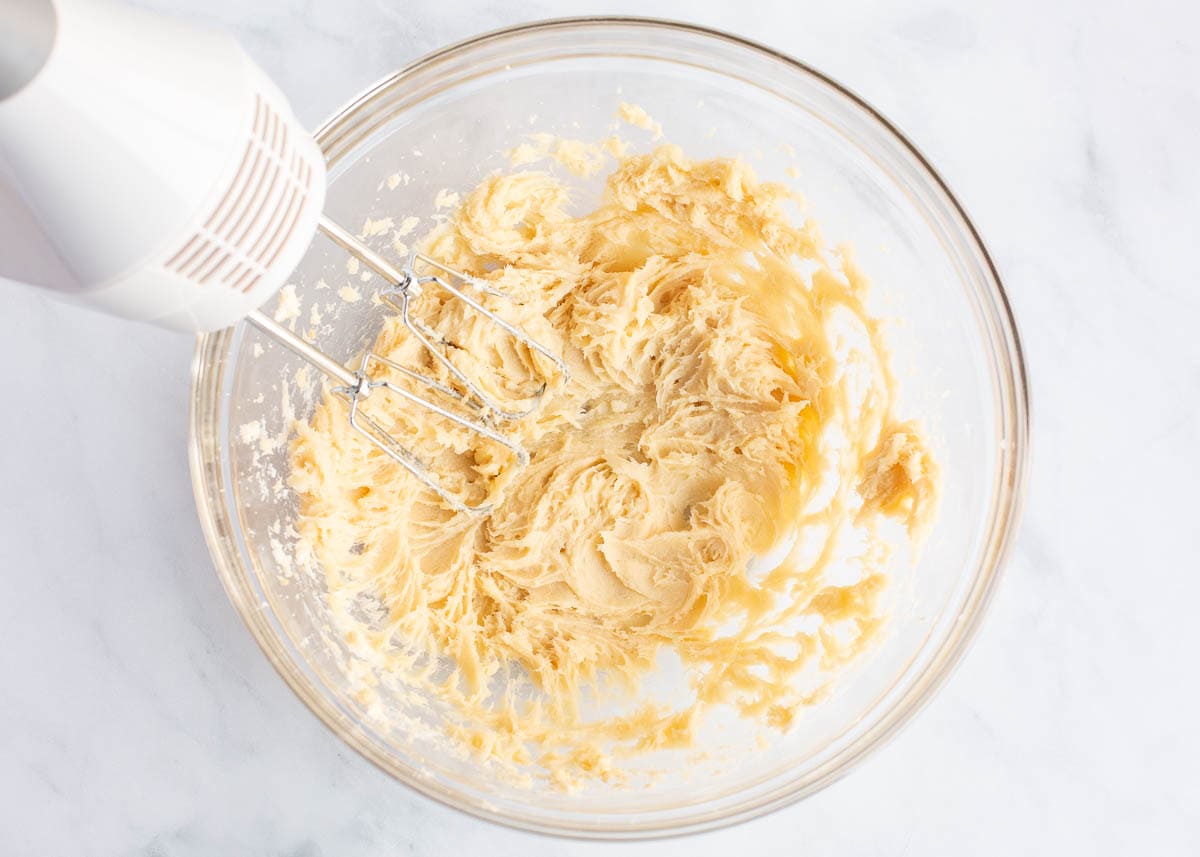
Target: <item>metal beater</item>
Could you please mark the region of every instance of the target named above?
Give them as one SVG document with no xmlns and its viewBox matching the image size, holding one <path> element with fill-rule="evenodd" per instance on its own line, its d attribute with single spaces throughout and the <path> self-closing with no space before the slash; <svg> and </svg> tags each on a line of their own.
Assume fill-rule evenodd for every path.
<svg viewBox="0 0 1200 857">
<path fill-rule="evenodd" d="M 360 406 L 373 390 L 384 389 L 421 408 L 438 415 L 511 451 L 520 467 L 528 463 L 528 452 L 517 442 L 494 430 L 495 421 L 516 421 L 534 412 L 546 390 L 544 383 L 526 399 L 526 407 L 512 411 L 487 394 L 447 357 L 435 342 L 437 335 L 411 314 L 411 302 L 423 287 L 436 285 L 488 319 L 519 342 L 553 362 L 564 382 L 571 377 L 564 361 L 521 329 L 494 313 L 453 283 L 465 283 L 496 298 L 509 296 L 480 280 L 468 277 L 426 255 L 412 250 L 403 266 L 397 267 L 354 238 L 342 227 L 323 216 L 318 221 L 319 230 L 390 284 L 378 294 L 382 302 L 397 311 L 405 327 L 444 368 L 460 387 L 456 388 L 369 351 L 362 356 L 357 369 L 352 371 L 258 309 L 247 314 L 247 320 L 339 383 L 332 391 L 347 401 L 349 425 L 377 448 L 396 461 L 455 510 L 475 514 L 490 513 L 491 504 L 468 505 L 447 491 L 425 463 L 399 442 Z M 382 366 L 436 392 L 475 409 L 478 415 L 474 420 L 371 373 L 372 366 Z M 418 263 L 439 273 L 418 275 Z"/>
</svg>

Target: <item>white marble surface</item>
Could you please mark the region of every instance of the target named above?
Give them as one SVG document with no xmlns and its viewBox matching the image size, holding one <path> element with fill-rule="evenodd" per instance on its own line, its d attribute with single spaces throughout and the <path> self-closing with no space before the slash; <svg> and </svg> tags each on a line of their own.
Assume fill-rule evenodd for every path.
<svg viewBox="0 0 1200 857">
<path fill-rule="evenodd" d="M 800 805 L 730 831 L 648 845 L 564 843 L 504 830 L 444 809 L 394 783 L 343 746 L 298 703 L 259 652 L 220 590 L 195 518 L 185 454 L 189 340 L 155 330 L 126 327 L 6 287 L 0 295 L 0 411 L 0 855 L 281 855 L 596 854 L 605 848 L 624 854 L 1200 854 L 1200 744 L 1197 733 L 1200 573 L 1200 338 L 1200 173 L 1194 162 L 1200 133 L 1200 12 L 1194 3 L 991 2 L 729 3 L 719 0 L 598 3 L 472 0 L 143 0 L 230 26 L 293 98 L 304 121 L 315 123 L 353 92 L 412 57 L 473 32 L 540 17 L 606 11 L 684 18 L 744 34 L 801 57 L 858 90 L 912 135 L 956 189 L 995 254 L 1021 323 L 1033 382 L 1035 461 L 1024 529 L 985 630 L 951 682 L 912 726 L 848 778 Z"/>
</svg>

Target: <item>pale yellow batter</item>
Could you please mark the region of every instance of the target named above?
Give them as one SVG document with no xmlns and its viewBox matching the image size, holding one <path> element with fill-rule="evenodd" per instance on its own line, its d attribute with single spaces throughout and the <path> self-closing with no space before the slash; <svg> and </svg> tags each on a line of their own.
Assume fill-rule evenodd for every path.
<svg viewBox="0 0 1200 857">
<path fill-rule="evenodd" d="M 623 157 L 609 179 L 603 204 L 586 216 L 570 215 L 568 190 L 548 175 L 534 172 L 492 176 L 476 189 L 426 244 L 429 254 L 494 284 L 516 300 L 493 305 L 565 358 L 572 376 L 565 384 L 552 364 L 513 342 L 455 302 L 428 291 L 417 303 L 418 314 L 443 335 L 463 368 L 512 400 L 545 382 L 541 409 L 508 429 L 531 452 L 530 464 L 514 474 L 508 455 L 403 403 L 372 401 L 373 413 L 474 503 L 489 499 L 497 508 L 485 521 L 451 512 L 392 461 L 348 430 L 343 402 L 329 395 L 292 442 L 292 484 L 301 497 L 300 536 L 327 573 L 331 597 L 343 604 L 365 592 L 383 601 L 386 616 L 368 625 L 346 620 L 346 633 L 379 656 L 380 669 L 411 669 L 414 652 L 450 657 L 453 670 L 413 678 L 451 706 L 447 733 L 483 758 L 539 766 L 562 785 L 619 776 L 621 758 L 662 747 L 688 745 L 703 714 L 722 704 L 780 730 L 814 697 L 794 680 L 806 668 L 832 669 L 861 650 L 880 623 L 878 597 L 884 582 L 868 550 L 851 577 L 831 575 L 839 534 L 889 515 L 918 533 L 935 504 L 937 473 L 918 428 L 892 414 L 892 384 L 878 330 L 863 308 L 865 283 L 844 253 L 828 252 L 811 224 L 797 226 L 788 189 L 759 181 L 740 160 L 691 161 L 675 146 L 663 146 L 651 154 Z M 639 701 L 637 685 L 665 648 L 674 652 L 689 676 L 690 702 L 674 706 Z M 438 370 L 393 318 L 373 347 L 402 365 Z M 777 568 L 747 573 L 755 558 L 794 540 L 795 546 Z M 626 703 L 618 715 L 589 715 L 587 700 L 595 694 Z M 524 674 L 540 689 L 531 699 L 505 690 Z"/>
</svg>

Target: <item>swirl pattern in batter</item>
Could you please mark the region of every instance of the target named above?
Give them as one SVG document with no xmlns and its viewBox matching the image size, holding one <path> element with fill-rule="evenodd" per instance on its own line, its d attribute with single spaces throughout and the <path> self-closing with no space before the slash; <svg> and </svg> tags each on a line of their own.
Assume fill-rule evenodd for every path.
<svg viewBox="0 0 1200 857">
<path fill-rule="evenodd" d="M 866 285 L 845 251 L 827 250 L 813 225 L 792 210 L 793 194 L 781 185 L 760 182 L 741 160 L 692 161 L 673 145 L 621 159 L 596 210 L 576 216 L 566 187 L 542 172 L 490 176 L 426 242 L 427 253 L 497 286 L 515 299 L 499 308 L 568 361 L 571 380 L 454 301 L 430 292 L 417 301 L 417 313 L 452 346 L 454 359 L 502 398 L 545 382 L 542 408 L 512 428 L 531 455 L 528 467 L 512 474 L 505 453 L 397 402 L 382 417 L 389 430 L 430 460 L 458 493 L 497 505 L 484 521 L 451 512 L 406 472 L 347 428 L 342 401 L 328 395 L 293 438 L 291 483 L 301 498 L 300 536 L 326 573 L 331 602 L 344 608 L 369 597 L 381 607 L 370 623 L 341 608 L 346 634 L 374 657 L 378 671 L 403 670 L 446 705 L 448 734 L 482 758 L 540 769 L 561 785 L 620 776 L 619 759 L 658 748 L 687 745 L 704 713 L 722 704 L 780 730 L 819 694 L 796 679 L 806 669 L 831 671 L 863 649 L 880 625 L 881 550 L 865 551 L 848 578 L 835 548 L 847 530 L 892 516 L 915 537 L 929 520 L 937 495 L 937 469 L 917 426 L 893 415 L 893 382 L 877 325 L 864 308 Z M 690 697 L 681 705 L 647 701 L 637 690 L 665 652 L 673 653 L 686 673 Z M 440 371 L 393 318 L 373 348 L 400 364 Z M 627 701 L 619 714 L 594 714 L 596 699 Z M 754 561 L 775 551 L 783 561 L 756 572 Z M 535 691 L 514 692 L 524 679 Z"/>
</svg>

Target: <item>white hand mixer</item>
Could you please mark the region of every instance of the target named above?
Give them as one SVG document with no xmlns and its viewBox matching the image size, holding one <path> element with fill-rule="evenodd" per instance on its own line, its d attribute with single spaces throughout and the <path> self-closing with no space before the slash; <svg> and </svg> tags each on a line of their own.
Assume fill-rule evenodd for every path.
<svg viewBox="0 0 1200 857">
<path fill-rule="evenodd" d="M 520 419 L 537 407 L 544 385 L 511 410 L 489 396 L 450 360 L 437 335 L 409 311 L 422 286 L 442 288 L 567 374 L 564 361 L 468 293 L 502 294 L 415 251 L 396 266 L 322 215 L 326 176 L 323 155 L 295 118 L 284 96 L 230 36 L 104 0 L 0 0 L 0 277 L 31 284 L 116 315 L 188 331 L 214 330 L 245 319 L 334 379 L 354 429 L 423 482 L 455 510 L 483 514 L 490 505 L 470 505 L 444 488 L 436 474 L 365 412 L 361 402 L 374 390 L 384 389 L 510 450 L 519 465 L 529 461 L 524 448 L 497 430 L 497 422 Z M 446 373 L 449 384 L 369 352 L 352 371 L 257 309 L 279 290 L 301 260 L 318 229 L 390 284 L 380 295 Z M 392 372 L 409 379 L 403 387 L 388 378 Z"/>
</svg>

